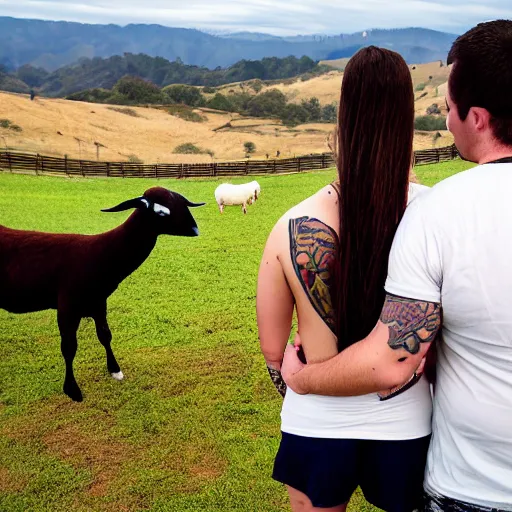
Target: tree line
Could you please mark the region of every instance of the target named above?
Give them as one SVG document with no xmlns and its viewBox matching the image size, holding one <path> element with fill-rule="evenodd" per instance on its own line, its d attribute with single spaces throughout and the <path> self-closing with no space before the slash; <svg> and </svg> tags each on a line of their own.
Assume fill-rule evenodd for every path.
<svg viewBox="0 0 512 512">
<path fill-rule="evenodd" d="M 226 68 L 218 67 L 212 70 L 205 67 L 184 64 L 179 58 L 172 62 L 162 57 L 153 57 L 143 54 L 126 53 L 122 56 L 114 56 L 107 58 L 82 58 L 77 63 L 63 67 L 51 73 L 42 68 L 25 65 L 8 74 L 29 88 L 35 88 L 40 95 L 60 97 L 84 90 L 97 88 L 110 89 L 125 75 L 136 76 L 161 87 L 176 83 L 200 86 L 217 86 L 230 83 L 255 79 L 266 80 L 285 79 L 301 75 L 314 76 L 330 70 L 328 66 L 322 65 L 306 56 L 299 58 L 292 56 L 284 58 L 269 57 L 258 60 L 242 60 Z M 5 68 L 0 72 L 7 73 Z"/>
<path fill-rule="evenodd" d="M 284 124 L 291 126 L 309 122 L 335 122 L 337 109 L 336 104 L 322 106 L 317 97 L 312 97 L 297 104 L 288 102 L 286 97 L 280 90 L 272 89 L 258 94 L 250 93 L 245 88 L 251 88 L 255 91 L 261 90 L 262 83 L 258 81 L 250 82 L 246 85 L 241 84 L 240 91 L 229 94 L 224 94 L 209 86 L 202 89 L 190 85 L 176 84 L 161 88 L 154 84 L 138 77 L 126 76 L 117 82 L 111 90 L 97 88 L 79 92 L 68 96 L 70 100 L 123 105 L 158 104 L 175 104 L 186 105 L 190 107 L 204 107 L 256 117 L 281 119 Z"/>
</svg>

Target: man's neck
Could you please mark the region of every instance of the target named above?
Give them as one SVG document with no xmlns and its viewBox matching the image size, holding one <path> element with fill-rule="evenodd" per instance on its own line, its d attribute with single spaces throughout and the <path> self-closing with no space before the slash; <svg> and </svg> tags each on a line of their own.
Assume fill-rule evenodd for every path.
<svg viewBox="0 0 512 512">
<path fill-rule="evenodd" d="M 501 146 L 498 148 L 494 148 L 486 153 L 478 159 L 478 164 L 481 165 L 508 157 L 512 157 L 512 146 Z"/>
</svg>

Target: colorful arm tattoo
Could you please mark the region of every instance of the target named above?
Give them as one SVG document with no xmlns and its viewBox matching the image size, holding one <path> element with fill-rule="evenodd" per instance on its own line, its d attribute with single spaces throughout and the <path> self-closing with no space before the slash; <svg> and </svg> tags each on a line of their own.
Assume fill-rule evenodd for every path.
<svg viewBox="0 0 512 512">
<path fill-rule="evenodd" d="M 283 380 L 281 372 L 271 366 L 267 365 L 267 369 L 274 385 L 283 398 L 286 392 L 287 387 L 285 381 Z"/>
<path fill-rule="evenodd" d="M 290 249 L 291 260 L 297 276 L 312 305 L 334 334 L 335 328 L 335 321 L 330 290 L 332 283 L 331 267 L 336 256 L 336 246 L 337 236 L 334 230 L 318 219 L 305 216 L 297 219 L 291 219 L 289 223 Z"/>
<path fill-rule="evenodd" d="M 419 352 L 421 343 L 428 343 L 434 341 L 441 324 L 441 306 L 437 303 L 408 299 L 387 294 L 380 320 L 387 325 L 389 332 L 389 338 L 388 345 L 394 350 L 402 348 L 411 354 L 416 354 Z"/>
<path fill-rule="evenodd" d="M 421 343 L 434 342 L 441 324 L 441 309 L 440 304 L 403 298 L 387 294 L 380 320 L 387 325 L 389 333 L 388 345 L 394 350 L 402 348 L 412 355 L 419 352 Z M 387 400 L 400 394 L 414 386 L 421 378 L 422 374 L 414 373 L 409 381 L 404 384 L 379 393 L 380 401 Z"/>
</svg>

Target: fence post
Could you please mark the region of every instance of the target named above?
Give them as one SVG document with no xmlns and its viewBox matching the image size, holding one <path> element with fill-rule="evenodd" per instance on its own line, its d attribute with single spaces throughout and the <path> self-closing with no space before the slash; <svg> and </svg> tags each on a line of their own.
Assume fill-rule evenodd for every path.
<svg viewBox="0 0 512 512">
<path fill-rule="evenodd" d="M 79 161 L 80 171 L 82 172 L 82 176 L 85 177 L 85 172 L 83 168 L 83 164 L 81 160 Z"/>
<path fill-rule="evenodd" d="M 322 154 L 321 169 L 325 169 L 326 168 L 325 159 L 325 153 Z"/>
<path fill-rule="evenodd" d="M 10 171 L 12 174 L 12 168 L 11 155 L 8 151 L 7 153 L 7 157 Z"/>
<path fill-rule="evenodd" d="M 155 179 L 158 178 L 158 164 L 155 164 L 154 169 L 154 170 L 155 176 L 154 174 Z"/>
<path fill-rule="evenodd" d="M 41 169 L 41 173 L 44 174 L 44 156 L 40 156 Z"/>
<path fill-rule="evenodd" d="M 273 163 L 273 173 L 276 173 L 276 161 L 274 158 Z"/>
<path fill-rule="evenodd" d="M 245 174 L 248 175 L 249 169 L 249 160 L 247 159 L 245 163 Z"/>
<path fill-rule="evenodd" d="M 182 164 L 184 163 L 180 164 L 180 168 L 179 177 L 180 179 L 183 178 L 184 168 L 184 164 Z"/>
<path fill-rule="evenodd" d="M 38 170 L 39 165 L 39 161 L 40 155 L 38 154 L 36 154 L 36 161 L 35 170 L 36 176 L 39 175 Z"/>
<path fill-rule="evenodd" d="M 110 164 L 108 161 L 106 164 L 106 176 L 109 177 L 110 175 Z"/>
<path fill-rule="evenodd" d="M 216 177 L 217 175 L 217 164 L 215 163 L 213 163 L 213 176 Z"/>
<path fill-rule="evenodd" d="M 300 172 L 301 170 L 301 160 L 300 156 L 297 160 L 297 171 Z"/>
<path fill-rule="evenodd" d="M 64 160 L 64 166 L 66 175 L 69 176 L 68 168 L 67 155 L 65 155 Z"/>
<path fill-rule="evenodd" d="M 124 165 L 121 161 L 121 171 L 123 179 L 125 177 L 124 170 Z"/>
<path fill-rule="evenodd" d="M 437 161 L 439 164 L 440 160 L 440 155 L 439 150 L 440 149 L 436 148 L 436 153 Z"/>
</svg>

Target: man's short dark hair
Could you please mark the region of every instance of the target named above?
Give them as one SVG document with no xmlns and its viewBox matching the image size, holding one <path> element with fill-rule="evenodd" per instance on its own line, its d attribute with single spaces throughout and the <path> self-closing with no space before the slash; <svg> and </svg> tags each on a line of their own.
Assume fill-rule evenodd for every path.
<svg viewBox="0 0 512 512">
<path fill-rule="evenodd" d="M 454 43 L 448 55 L 448 64 L 454 64 L 449 79 L 450 96 L 457 106 L 459 116 L 461 120 L 465 120 L 471 107 L 478 107 L 485 108 L 491 115 L 491 124 L 496 138 L 503 144 L 512 145 L 512 20 L 497 20 L 479 24 L 458 38 Z"/>
</svg>

